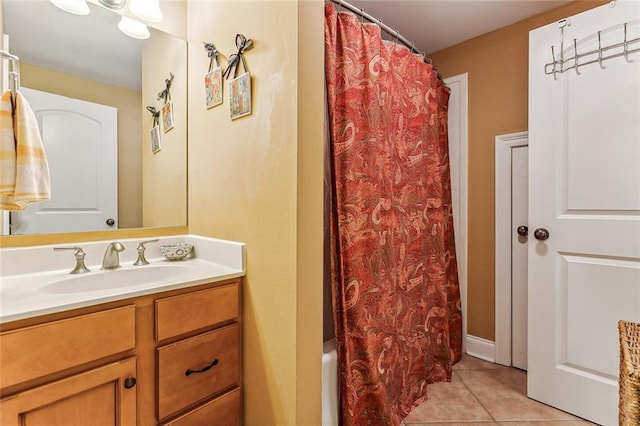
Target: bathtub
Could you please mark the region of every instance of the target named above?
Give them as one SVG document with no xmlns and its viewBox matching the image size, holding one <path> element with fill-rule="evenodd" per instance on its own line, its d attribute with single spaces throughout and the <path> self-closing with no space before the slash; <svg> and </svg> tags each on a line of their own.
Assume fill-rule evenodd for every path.
<svg viewBox="0 0 640 426">
<path fill-rule="evenodd" d="M 323 345 L 322 366 L 322 426 L 338 426 L 338 387 L 337 364 L 337 357 L 335 339 L 327 340 Z"/>
</svg>

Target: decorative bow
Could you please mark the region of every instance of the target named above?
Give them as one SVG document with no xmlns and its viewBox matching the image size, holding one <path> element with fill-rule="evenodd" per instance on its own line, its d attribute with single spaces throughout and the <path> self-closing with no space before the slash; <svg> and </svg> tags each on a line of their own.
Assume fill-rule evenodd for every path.
<svg viewBox="0 0 640 426">
<path fill-rule="evenodd" d="M 219 65 L 218 56 L 220 53 L 217 49 L 215 45 L 212 43 L 203 42 L 204 46 L 204 48 L 207 52 L 210 59 L 209 66 L 209 71 L 211 71 L 213 66 L 213 65 L 214 60 L 217 68 Z"/>
<path fill-rule="evenodd" d="M 247 39 L 244 35 L 237 33 L 235 41 L 238 50 L 237 54 L 232 54 L 229 58 L 228 66 L 224 74 L 227 80 L 233 70 L 234 78 L 237 77 L 238 65 L 242 60 L 243 67 L 246 72 L 247 68 L 243 53 L 253 48 L 253 42 L 251 39 Z"/>
<path fill-rule="evenodd" d="M 165 79 L 165 89 L 162 91 L 158 93 L 158 100 L 164 100 L 164 103 L 168 103 L 166 102 L 171 99 L 170 90 L 174 77 L 175 76 L 171 73 L 170 72 L 170 77 L 169 79 Z"/>
<path fill-rule="evenodd" d="M 153 118 L 153 125 L 152 127 L 159 125 L 159 121 L 160 111 L 158 110 L 153 106 L 146 106 L 146 109 L 152 114 Z"/>
</svg>

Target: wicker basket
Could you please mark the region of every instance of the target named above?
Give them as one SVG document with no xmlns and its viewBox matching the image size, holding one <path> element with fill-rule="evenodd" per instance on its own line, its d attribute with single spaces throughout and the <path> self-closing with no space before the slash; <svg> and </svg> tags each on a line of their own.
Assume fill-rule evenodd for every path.
<svg viewBox="0 0 640 426">
<path fill-rule="evenodd" d="M 618 324 L 620 343 L 619 410 L 619 425 L 630 426 L 636 426 L 640 425 L 640 324 L 620 320 Z"/>
</svg>

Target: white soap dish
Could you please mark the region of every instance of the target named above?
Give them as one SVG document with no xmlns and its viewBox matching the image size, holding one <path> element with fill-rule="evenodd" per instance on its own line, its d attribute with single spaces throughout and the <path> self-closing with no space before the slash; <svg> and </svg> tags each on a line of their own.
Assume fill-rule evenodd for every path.
<svg viewBox="0 0 640 426">
<path fill-rule="evenodd" d="M 164 257 L 170 260 L 181 260 L 190 255 L 193 249 L 193 245 L 188 243 L 181 243 L 183 244 L 178 244 L 160 245 L 159 248 Z"/>
</svg>

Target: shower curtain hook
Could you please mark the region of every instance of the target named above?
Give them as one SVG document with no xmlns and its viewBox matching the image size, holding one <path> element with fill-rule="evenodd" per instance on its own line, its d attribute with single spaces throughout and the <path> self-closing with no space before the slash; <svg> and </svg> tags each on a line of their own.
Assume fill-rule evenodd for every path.
<svg viewBox="0 0 640 426">
<path fill-rule="evenodd" d="M 396 43 L 397 45 L 399 38 L 399 31 L 397 30 L 395 30 L 395 38 L 394 43 Z"/>
<path fill-rule="evenodd" d="M 360 8 L 360 15 L 361 23 L 364 24 L 364 12 L 363 8 Z"/>
</svg>

